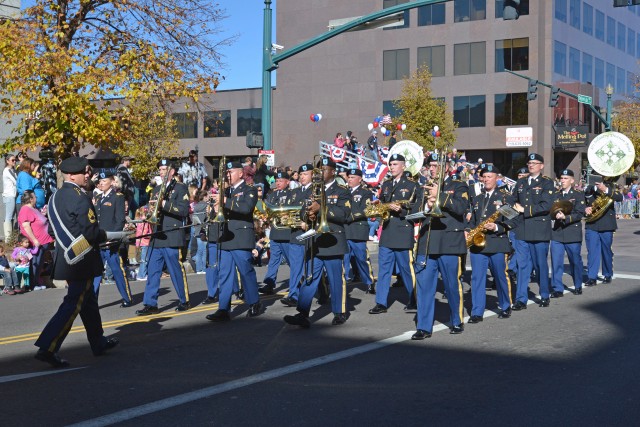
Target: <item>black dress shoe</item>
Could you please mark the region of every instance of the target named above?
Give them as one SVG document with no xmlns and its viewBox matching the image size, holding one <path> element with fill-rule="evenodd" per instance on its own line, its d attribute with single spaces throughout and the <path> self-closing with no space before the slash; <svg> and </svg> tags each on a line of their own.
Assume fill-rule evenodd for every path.
<svg viewBox="0 0 640 427">
<path fill-rule="evenodd" d="M 390 286 L 393 288 L 404 287 L 402 280 L 397 280 Z"/>
<path fill-rule="evenodd" d="M 219 297 L 217 296 L 213 297 L 207 296 L 202 302 L 201 304 L 204 305 L 208 305 L 213 304 L 219 301 Z"/>
<path fill-rule="evenodd" d="M 550 303 L 550 299 L 548 298 L 543 298 L 540 300 L 539 307 L 549 307 Z"/>
<path fill-rule="evenodd" d="M 376 292 L 375 287 L 375 283 L 374 283 L 370 285 L 369 285 L 366 291 L 367 294 L 370 294 L 375 295 Z"/>
<path fill-rule="evenodd" d="M 605 278 L 601 281 L 606 284 L 613 282 L 612 281 L 612 277 L 608 276 L 607 277 L 603 277 Z"/>
<path fill-rule="evenodd" d="M 133 303 L 131 302 L 123 301 L 120 306 L 121 307 L 123 308 L 127 308 L 133 306 Z"/>
<path fill-rule="evenodd" d="M 280 300 L 280 301 L 282 304 L 288 307 L 297 307 L 297 300 L 289 297 L 285 297 Z"/>
<path fill-rule="evenodd" d="M 472 315 L 469 320 L 468 323 L 470 323 L 474 324 L 479 323 L 483 321 L 483 317 L 482 316 Z"/>
<path fill-rule="evenodd" d="M 206 319 L 213 322 L 218 322 L 218 323 L 230 321 L 232 319 L 231 318 L 228 311 L 226 310 L 217 310 L 217 311 L 213 313 L 206 316 Z"/>
<path fill-rule="evenodd" d="M 332 321 L 332 325 L 341 325 L 345 323 L 347 319 L 345 315 L 346 314 L 339 313 L 341 314 L 335 314 L 333 319 Z"/>
<path fill-rule="evenodd" d="M 388 308 L 381 304 L 376 304 L 373 308 L 369 310 L 369 314 L 377 314 L 386 313 Z"/>
<path fill-rule="evenodd" d="M 573 290 L 572 289 L 572 293 L 575 295 L 582 295 L 582 288 L 577 288 Z"/>
<path fill-rule="evenodd" d="M 287 315 L 283 318 L 285 322 L 291 325 L 299 326 L 305 329 L 311 328 L 310 327 L 310 322 L 307 316 L 301 313 L 296 314 L 292 316 L 293 315 Z"/>
<path fill-rule="evenodd" d="M 560 291 L 555 291 L 551 293 L 550 298 L 560 298 L 564 296 L 564 293 Z"/>
<path fill-rule="evenodd" d="M 597 285 L 597 281 L 594 279 L 590 279 L 583 285 L 590 287 L 595 286 Z"/>
<path fill-rule="evenodd" d="M 404 311 L 415 311 L 417 310 L 417 306 L 416 302 L 411 302 L 404 307 Z"/>
<path fill-rule="evenodd" d="M 54 368 L 65 368 L 69 366 L 69 362 L 64 359 L 60 358 L 57 353 L 53 353 L 48 351 L 42 350 L 38 350 L 35 356 L 35 359 L 45 362 L 52 366 Z"/>
<path fill-rule="evenodd" d="M 180 312 L 186 311 L 190 309 L 191 307 L 190 303 L 188 302 L 184 303 L 179 303 L 175 309 L 175 311 Z"/>
<path fill-rule="evenodd" d="M 257 289 L 260 294 L 268 295 L 272 295 L 274 292 L 274 288 L 276 288 L 272 285 L 266 284 Z"/>
<path fill-rule="evenodd" d="M 518 301 L 512 306 L 512 310 L 517 311 L 527 309 L 527 304 L 520 301 Z"/>
<path fill-rule="evenodd" d="M 101 349 L 93 352 L 94 356 L 99 356 L 103 355 L 106 351 L 111 349 L 115 347 L 119 344 L 119 340 L 118 339 L 114 337 L 109 337 L 111 338 L 107 338 Z"/>
<path fill-rule="evenodd" d="M 136 314 L 140 316 L 155 314 L 159 313 L 159 311 L 158 307 L 154 306 L 144 305 L 145 306 L 141 309 L 136 311 Z"/>
<path fill-rule="evenodd" d="M 247 313 L 248 318 L 249 317 L 255 317 L 261 314 L 262 310 L 262 306 L 260 302 L 253 304 L 251 304 Z"/>
<path fill-rule="evenodd" d="M 501 311 L 498 315 L 498 318 L 502 319 L 510 317 L 512 312 L 511 309 Z"/>
<path fill-rule="evenodd" d="M 464 327 L 461 323 L 461 325 L 454 326 L 451 328 L 450 329 L 450 334 L 460 334 L 464 331 Z"/>
<path fill-rule="evenodd" d="M 245 291 L 241 290 L 237 292 L 236 293 L 236 297 L 239 299 L 243 300 L 244 298 L 244 292 Z"/>
<path fill-rule="evenodd" d="M 430 338 L 432 336 L 431 332 L 425 331 L 427 330 L 418 329 L 411 337 L 412 340 L 422 340 L 426 338 Z"/>
</svg>

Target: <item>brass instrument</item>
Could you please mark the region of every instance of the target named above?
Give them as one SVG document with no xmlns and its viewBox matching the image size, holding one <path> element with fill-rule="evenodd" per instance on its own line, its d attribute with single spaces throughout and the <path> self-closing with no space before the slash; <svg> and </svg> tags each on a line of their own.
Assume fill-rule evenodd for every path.
<svg viewBox="0 0 640 427">
<path fill-rule="evenodd" d="M 584 219 L 586 223 L 591 223 L 601 218 L 613 203 L 613 198 L 605 194 L 599 194 L 590 206 L 592 210 L 590 215 L 586 215 L 583 219 Z"/>
<path fill-rule="evenodd" d="M 486 224 L 495 222 L 502 213 L 498 210 L 489 217 L 483 221 L 476 227 L 469 232 L 466 241 L 466 247 L 469 248 L 473 246 L 480 248 L 484 248 L 486 244 L 486 232 L 485 228 L 484 228 Z"/>
<path fill-rule="evenodd" d="M 557 214 L 561 212 L 565 215 L 569 215 L 572 211 L 573 207 L 573 203 L 567 200 L 559 200 L 554 202 L 550 210 L 550 214 L 551 218 L 555 219 Z"/>
<path fill-rule="evenodd" d="M 391 217 L 390 210 L 390 204 L 398 204 L 404 207 L 408 207 L 412 200 L 399 200 L 386 203 L 371 203 L 371 201 L 367 200 L 366 205 L 364 212 L 366 217 L 371 218 L 377 218 L 382 222 L 386 222 Z"/>
<path fill-rule="evenodd" d="M 217 200 L 218 209 L 214 217 L 209 220 L 217 226 L 217 235 L 218 241 L 216 247 L 216 261 L 213 267 L 216 268 L 219 266 L 221 257 L 221 245 L 220 239 L 223 233 L 223 228 L 227 221 L 224 210 L 224 197 L 225 191 L 224 184 L 226 180 L 226 156 L 222 156 L 220 160 L 219 166 L 218 189 L 218 202 Z M 207 228 L 207 234 L 208 232 L 208 226 Z"/>
<path fill-rule="evenodd" d="M 300 216 L 300 212 L 303 207 L 302 205 L 284 206 L 278 206 L 272 205 L 267 202 L 258 202 L 254 211 L 254 218 L 258 218 L 270 222 L 273 227 L 277 229 L 295 228 L 299 227 L 301 221 Z"/>
<path fill-rule="evenodd" d="M 169 181 L 169 176 L 171 171 L 172 170 L 168 169 L 164 178 L 162 182 L 159 190 L 156 194 L 156 197 L 148 202 L 149 206 L 148 214 L 145 221 L 153 225 L 158 225 L 160 220 L 159 219 L 159 210 L 161 206 L 162 202 L 166 196 L 167 185 Z"/>
</svg>

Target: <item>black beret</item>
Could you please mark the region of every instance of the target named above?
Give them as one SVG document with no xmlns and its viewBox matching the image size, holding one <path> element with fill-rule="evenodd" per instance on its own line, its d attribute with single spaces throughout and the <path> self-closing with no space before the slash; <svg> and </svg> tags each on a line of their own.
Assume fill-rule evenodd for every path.
<svg viewBox="0 0 640 427">
<path fill-rule="evenodd" d="M 242 169 L 243 167 L 242 163 L 239 161 L 230 161 L 226 163 L 226 168 L 229 169 Z"/>
<path fill-rule="evenodd" d="M 328 158 L 323 158 L 321 161 L 321 165 L 324 166 L 328 166 L 334 169 L 336 169 L 336 163 L 332 160 Z"/>
<path fill-rule="evenodd" d="M 412 175 L 410 171 L 406 170 L 405 172 L 404 170 L 404 174 L 406 178 L 412 178 Z"/>
<path fill-rule="evenodd" d="M 286 172 L 279 172 L 276 174 L 276 178 L 281 179 L 290 179 L 290 177 L 288 173 Z"/>
<path fill-rule="evenodd" d="M 534 160 L 538 161 L 542 163 L 544 163 L 544 157 L 536 153 L 532 153 L 528 155 L 529 160 Z"/>
<path fill-rule="evenodd" d="M 88 165 L 88 160 L 83 157 L 77 157 L 69 157 L 63 160 L 60 164 L 59 168 L 63 173 L 67 173 L 71 174 L 76 173 L 85 172 Z"/>
<path fill-rule="evenodd" d="M 114 173 L 111 171 L 106 170 L 108 171 L 103 171 L 98 174 L 99 179 L 103 179 L 110 178 L 114 176 Z"/>
<path fill-rule="evenodd" d="M 500 172 L 498 168 L 496 166 L 492 165 L 486 165 L 480 170 L 480 174 L 481 176 L 486 173 L 491 173 L 500 174 Z"/>
<path fill-rule="evenodd" d="M 173 166 L 171 161 L 168 159 L 162 159 L 157 163 L 157 167 L 165 166 L 169 167 L 169 168 Z"/>
<path fill-rule="evenodd" d="M 401 161 L 405 162 L 406 161 L 404 156 L 400 154 L 394 154 L 390 156 L 389 161 Z"/>
<path fill-rule="evenodd" d="M 189 155 L 198 155 L 198 151 L 193 149 L 189 151 Z"/>
<path fill-rule="evenodd" d="M 562 176 L 569 176 L 573 177 L 575 176 L 573 171 L 568 169 L 565 169 L 560 172 L 561 177 Z"/>
<path fill-rule="evenodd" d="M 428 157 L 427 160 L 429 163 L 432 162 L 437 162 L 438 160 L 438 154 L 434 152 L 435 153 L 431 153 Z"/>
<path fill-rule="evenodd" d="M 528 169 L 523 167 L 518 170 L 518 174 L 526 174 L 528 173 Z"/>
<path fill-rule="evenodd" d="M 363 174 L 362 170 L 358 169 L 349 169 L 347 172 L 348 175 L 356 175 L 362 177 L 363 175 Z"/>
<path fill-rule="evenodd" d="M 301 172 L 312 171 L 314 168 L 312 164 L 307 163 L 300 166 L 298 171 L 299 173 Z"/>
</svg>

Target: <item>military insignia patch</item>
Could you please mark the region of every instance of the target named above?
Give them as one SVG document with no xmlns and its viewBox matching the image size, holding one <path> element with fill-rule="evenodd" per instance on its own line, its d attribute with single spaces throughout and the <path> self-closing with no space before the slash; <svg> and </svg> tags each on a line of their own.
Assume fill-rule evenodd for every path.
<svg viewBox="0 0 640 427">
<path fill-rule="evenodd" d="M 183 200 L 189 200 L 189 198 L 188 194 L 186 194 L 183 196 Z"/>
<path fill-rule="evenodd" d="M 91 209 L 88 212 L 88 219 L 91 224 L 92 222 L 92 224 L 96 222 L 95 212 Z"/>
<path fill-rule="evenodd" d="M 346 201 L 345 204 L 346 207 L 350 208 L 351 206 L 350 201 Z"/>
<path fill-rule="evenodd" d="M 461 197 L 468 200 L 468 195 L 465 191 L 464 193 L 462 193 Z"/>
</svg>

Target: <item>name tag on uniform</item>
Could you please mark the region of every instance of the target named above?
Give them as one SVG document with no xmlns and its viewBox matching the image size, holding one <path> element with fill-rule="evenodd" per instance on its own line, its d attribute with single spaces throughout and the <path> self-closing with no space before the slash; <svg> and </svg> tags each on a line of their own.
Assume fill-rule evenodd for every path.
<svg viewBox="0 0 640 427">
<path fill-rule="evenodd" d="M 103 203 L 103 206 L 112 206 L 112 203 L 110 202 L 107 202 Z"/>
</svg>

